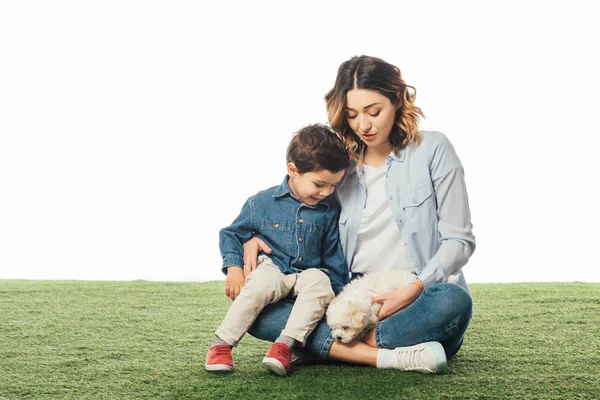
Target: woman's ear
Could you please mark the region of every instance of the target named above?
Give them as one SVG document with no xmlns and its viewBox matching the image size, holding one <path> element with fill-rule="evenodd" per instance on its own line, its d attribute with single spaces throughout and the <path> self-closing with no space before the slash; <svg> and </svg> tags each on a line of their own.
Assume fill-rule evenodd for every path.
<svg viewBox="0 0 600 400">
<path fill-rule="evenodd" d="M 401 108 L 403 104 L 402 94 L 401 93 L 397 93 L 396 98 L 396 102 L 395 106 L 396 110 L 402 109 Z"/>
<path fill-rule="evenodd" d="M 287 165 L 287 172 L 290 177 L 293 178 L 297 177 L 299 174 L 298 170 L 294 163 L 293 162 L 289 162 Z"/>
</svg>

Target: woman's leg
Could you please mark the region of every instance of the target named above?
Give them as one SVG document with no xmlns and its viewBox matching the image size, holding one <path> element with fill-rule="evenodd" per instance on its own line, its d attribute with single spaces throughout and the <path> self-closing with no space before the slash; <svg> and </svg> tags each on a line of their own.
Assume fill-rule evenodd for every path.
<svg viewBox="0 0 600 400">
<path fill-rule="evenodd" d="M 472 299 L 468 291 L 458 285 L 449 283 L 432 285 L 415 302 L 405 309 L 378 323 L 375 329 L 375 342 L 378 347 L 390 349 L 414 345 L 422 342 L 436 341 L 441 343 L 448 359 L 455 355 L 462 344 L 462 339 L 471 319 L 472 313 Z"/>
<path fill-rule="evenodd" d="M 357 341 L 346 344 L 335 341 L 331 345 L 328 357 L 336 360 L 350 363 L 368 365 L 373 366 L 377 366 L 377 358 L 379 349 L 368 344 L 362 341 Z"/>
<path fill-rule="evenodd" d="M 470 321 L 472 310 L 472 299 L 466 290 L 455 284 L 438 284 L 429 288 L 410 306 L 378 323 L 374 333 L 375 343 L 367 337 L 366 342 L 358 342 L 348 345 L 333 341 L 330 329 L 322 319 L 307 340 L 306 351 L 323 358 L 327 357 L 342 361 L 375 366 L 378 348 L 390 349 L 409 346 L 430 341 L 439 341 L 444 347 L 447 358 L 452 357 L 460 347 L 464 333 Z M 280 301 L 265 308 L 249 330 L 250 335 L 264 340 L 273 341 L 278 337 L 285 325 L 293 305 L 285 301 Z"/>
<path fill-rule="evenodd" d="M 469 324 L 472 313 L 472 300 L 470 294 L 463 288 L 454 284 L 439 284 L 434 285 L 422 294 L 411 306 L 380 322 L 374 330 L 368 333 L 362 342 L 356 342 L 347 345 L 339 342 L 333 342 L 330 348 L 329 357 L 342 361 L 376 366 L 378 349 L 383 348 L 391 349 L 399 347 L 406 347 L 432 341 L 437 341 L 441 343 L 448 359 L 455 355 L 461 346 L 464 334 Z"/>
</svg>

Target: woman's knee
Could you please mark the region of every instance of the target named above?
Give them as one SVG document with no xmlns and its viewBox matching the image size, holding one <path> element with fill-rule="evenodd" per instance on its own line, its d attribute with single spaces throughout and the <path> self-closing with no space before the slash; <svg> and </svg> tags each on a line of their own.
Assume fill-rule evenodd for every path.
<svg viewBox="0 0 600 400">
<path fill-rule="evenodd" d="M 429 290 L 439 299 L 436 307 L 441 314 L 446 315 L 453 315 L 461 319 L 467 318 L 471 317 L 473 309 L 473 301 L 469 292 L 464 288 L 459 285 L 452 283 L 443 283 L 432 286 Z"/>
</svg>

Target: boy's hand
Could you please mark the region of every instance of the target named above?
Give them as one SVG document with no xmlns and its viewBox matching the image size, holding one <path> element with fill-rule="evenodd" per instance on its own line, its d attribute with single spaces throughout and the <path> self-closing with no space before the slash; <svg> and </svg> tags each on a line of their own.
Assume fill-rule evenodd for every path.
<svg viewBox="0 0 600 400">
<path fill-rule="evenodd" d="M 239 294 L 245 282 L 245 278 L 244 273 L 241 267 L 235 266 L 228 267 L 225 285 L 225 292 L 226 296 L 234 300 Z"/>
</svg>

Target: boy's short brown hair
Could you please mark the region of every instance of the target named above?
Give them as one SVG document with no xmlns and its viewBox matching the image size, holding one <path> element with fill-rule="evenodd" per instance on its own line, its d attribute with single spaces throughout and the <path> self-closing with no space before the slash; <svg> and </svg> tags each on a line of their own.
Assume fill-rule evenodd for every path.
<svg viewBox="0 0 600 400">
<path fill-rule="evenodd" d="M 286 158 L 287 162 L 293 162 L 300 173 L 315 172 L 322 170 L 327 170 L 335 173 L 347 169 L 350 165 L 350 157 L 343 141 L 332 129 L 325 125 L 319 124 L 311 124 L 297 131 L 288 146 Z"/>
</svg>

